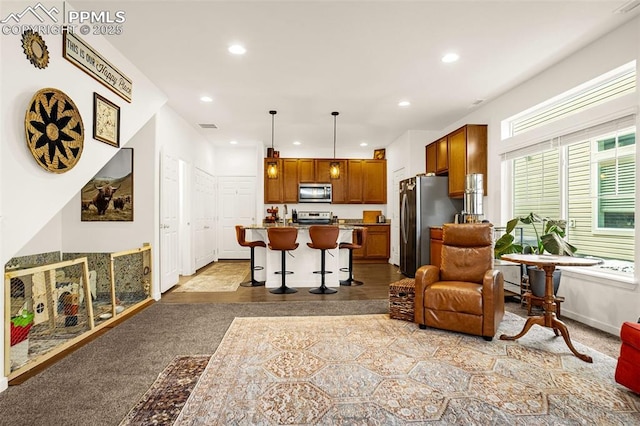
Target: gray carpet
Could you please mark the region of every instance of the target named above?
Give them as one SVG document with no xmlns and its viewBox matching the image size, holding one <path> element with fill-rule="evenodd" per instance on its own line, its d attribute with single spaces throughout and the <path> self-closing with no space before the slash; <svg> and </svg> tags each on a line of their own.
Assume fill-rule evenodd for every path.
<svg viewBox="0 0 640 426">
<path fill-rule="evenodd" d="M 365 301 L 329 301 L 272 303 L 194 304 L 185 305 L 156 303 L 95 340 L 89 343 L 23 384 L 11 387 L 0 394 L 0 425 L 117 425 L 151 385 L 163 369 L 178 355 L 213 354 L 234 317 L 310 315 L 350 315 L 384 313 L 388 312 L 388 300 Z"/>
</svg>

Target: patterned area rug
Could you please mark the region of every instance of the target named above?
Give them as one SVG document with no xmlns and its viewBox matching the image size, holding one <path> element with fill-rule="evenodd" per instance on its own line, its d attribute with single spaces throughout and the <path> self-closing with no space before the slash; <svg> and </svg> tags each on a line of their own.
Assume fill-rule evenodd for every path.
<svg viewBox="0 0 640 426">
<path fill-rule="evenodd" d="M 517 342 L 500 341 L 497 337 L 491 342 L 473 336 L 433 329 L 421 330 L 413 323 L 389 319 L 388 314 L 352 316 L 245 318 L 235 319 L 174 424 L 179 425 L 330 425 L 503 424 L 526 425 L 577 424 L 640 424 L 640 397 L 613 382 L 616 360 L 575 342 L 576 349 L 595 358 L 593 364 L 584 363 L 571 353 L 561 338 L 556 338 L 551 330 L 535 326 Z M 525 320 L 507 312 L 498 333 L 515 334 L 521 330 Z M 143 422 L 137 424 L 173 424 Z"/>
<path fill-rule="evenodd" d="M 245 278 L 250 271 L 249 263 L 216 263 L 185 283 L 177 287 L 174 291 L 177 292 L 232 292 L 237 290 L 240 284 Z"/>
<path fill-rule="evenodd" d="M 210 359 L 210 354 L 200 356 L 183 356 L 177 357 L 169 364 L 150 388 L 143 396 L 138 404 L 136 404 L 120 424 L 121 426 L 130 425 L 172 425 L 179 414 Z"/>
</svg>

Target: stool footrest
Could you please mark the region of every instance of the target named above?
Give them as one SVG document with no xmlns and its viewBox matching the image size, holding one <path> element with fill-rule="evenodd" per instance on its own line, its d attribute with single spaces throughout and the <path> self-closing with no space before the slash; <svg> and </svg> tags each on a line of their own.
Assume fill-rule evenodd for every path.
<svg viewBox="0 0 640 426">
<path fill-rule="evenodd" d="M 262 270 L 265 268 L 262 266 L 254 266 L 253 270 L 256 271 Z"/>
<path fill-rule="evenodd" d="M 291 271 L 284 271 L 285 276 L 286 275 L 292 274 L 295 272 Z M 282 275 L 283 273 L 283 271 L 275 271 L 274 274 L 278 275 Z"/>
<path fill-rule="evenodd" d="M 323 274 L 321 273 L 327 274 L 331 274 L 334 272 L 332 271 L 313 271 L 314 274 Z"/>
</svg>

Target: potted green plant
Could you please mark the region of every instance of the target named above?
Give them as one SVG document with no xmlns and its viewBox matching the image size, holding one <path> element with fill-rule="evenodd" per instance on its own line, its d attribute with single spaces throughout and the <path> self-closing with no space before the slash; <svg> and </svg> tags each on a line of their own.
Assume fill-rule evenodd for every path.
<svg viewBox="0 0 640 426">
<path fill-rule="evenodd" d="M 518 253 L 549 254 L 573 256 L 577 249 L 565 240 L 566 232 L 566 220 L 544 218 L 532 212 L 527 215 L 514 218 L 507 222 L 505 233 L 496 241 L 494 251 L 495 257 L 500 258 L 503 254 Z M 544 297 L 544 271 L 534 267 L 529 267 L 528 272 L 531 291 L 535 296 Z M 535 233 L 535 245 L 516 242 L 513 232 L 519 224 L 530 225 Z M 555 270 L 554 275 L 554 295 L 557 291 L 560 280 L 560 270 Z"/>
</svg>

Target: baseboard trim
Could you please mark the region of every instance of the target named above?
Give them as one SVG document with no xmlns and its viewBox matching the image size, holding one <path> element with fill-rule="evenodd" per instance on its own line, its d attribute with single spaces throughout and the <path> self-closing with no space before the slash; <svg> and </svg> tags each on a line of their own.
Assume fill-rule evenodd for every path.
<svg viewBox="0 0 640 426">
<path fill-rule="evenodd" d="M 613 335 L 619 335 L 620 331 L 620 326 L 615 326 L 599 321 L 593 319 L 588 317 L 566 309 L 563 306 L 562 313 L 562 317 L 566 317 L 597 329 L 604 331 Z"/>
<path fill-rule="evenodd" d="M 8 388 L 8 379 L 7 377 L 3 377 L 1 378 L 0 379 L 0 393 L 4 391 Z"/>
</svg>

